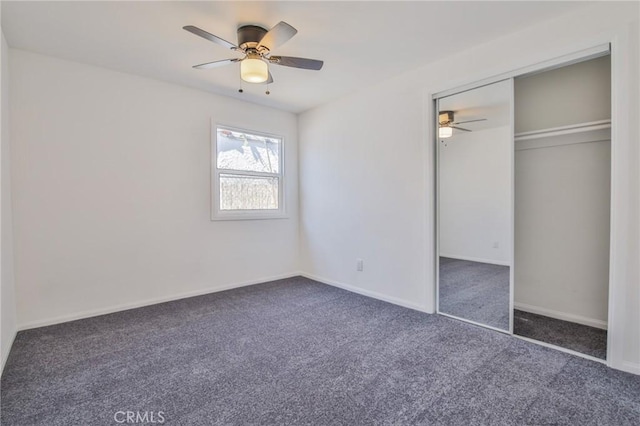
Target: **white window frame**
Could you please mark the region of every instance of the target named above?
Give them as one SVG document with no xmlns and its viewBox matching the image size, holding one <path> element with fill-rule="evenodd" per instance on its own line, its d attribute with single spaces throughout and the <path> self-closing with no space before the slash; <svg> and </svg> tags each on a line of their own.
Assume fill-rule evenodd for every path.
<svg viewBox="0 0 640 426">
<path fill-rule="evenodd" d="M 280 219 L 287 218 L 285 206 L 285 169 L 284 171 L 285 139 L 283 136 L 217 123 L 212 120 L 211 125 L 211 221 L 226 220 L 249 220 Z M 279 165 L 278 169 L 280 173 L 273 173 L 222 169 L 218 169 L 217 164 L 217 140 L 218 128 L 243 133 L 264 137 L 272 138 L 280 140 Z M 266 177 L 274 177 L 278 178 L 278 209 L 250 210 L 220 210 L 220 174 L 227 175 Z"/>
</svg>

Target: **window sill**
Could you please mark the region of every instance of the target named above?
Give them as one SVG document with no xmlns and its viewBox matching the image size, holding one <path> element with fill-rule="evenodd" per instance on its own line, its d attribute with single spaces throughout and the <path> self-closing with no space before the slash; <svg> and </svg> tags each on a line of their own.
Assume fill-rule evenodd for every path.
<svg viewBox="0 0 640 426">
<path fill-rule="evenodd" d="M 281 219 L 289 219 L 289 215 L 282 213 L 266 214 L 262 213 L 252 214 L 233 213 L 229 214 L 217 214 L 211 217 L 211 221 L 228 221 L 251 220 L 258 220 Z"/>
</svg>

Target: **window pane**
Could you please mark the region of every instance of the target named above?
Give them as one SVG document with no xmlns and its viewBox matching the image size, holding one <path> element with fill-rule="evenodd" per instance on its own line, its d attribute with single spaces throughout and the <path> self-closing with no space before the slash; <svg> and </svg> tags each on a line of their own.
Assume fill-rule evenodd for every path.
<svg viewBox="0 0 640 426">
<path fill-rule="evenodd" d="M 220 210 L 278 210 L 278 195 L 279 179 L 275 177 L 263 177 L 243 176 L 220 174 Z"/>
<path fill-rule="evenodd" d="M 233 131 L 218 127 L 217 132 L 217 165 L 218 169 L 274 173 L 280 173 L 279 167 L 281 144 L 281 140 L 279 139 L 255 135 Z"/>
</svg>

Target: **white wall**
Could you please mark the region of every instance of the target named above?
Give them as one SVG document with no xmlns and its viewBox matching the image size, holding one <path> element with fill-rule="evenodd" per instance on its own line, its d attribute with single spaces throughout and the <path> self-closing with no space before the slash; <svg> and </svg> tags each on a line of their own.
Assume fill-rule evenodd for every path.
<svg viewBox="0 0 640 426">
<path fill-rule="evenodd" d="M 561 141 L 563 137 L 552 137 L 529 141 L 535 149 L 518 150 L 515 154 L 515 272 L 514 297 L 516 308 L 531 312 L 606 329 L 608 317 L 608 303 L 611 173 L 611 141 L 589 133 L 581 133 L 574 136 L 586 142 L 569 145 L 550 145 Z M 611 93 L 610 58 L 607 56 L 515 80 L 515 127 L 522 132 L 610 119 Z"/>
<path fill-rule="evenodd" d="M 17 327 L 14 280 L 12 218 L 11 187 L 9 109 L 9 53 L 7 43 L 0 29 L 1 40 L 0 51 L 0 77 L 1 82 L 0 91 L 0 110 L 1 114 L 0 135 L 1 139 L 0 152 L 0 215 L 1 219 L 0 236 L 0 374 L 4 366 L 16 334 Z"/>
<path fill-rule="evenodd" d="M 439 148 L 439 178 L 440 256 L 504 265 L 510 265 L 511 229 L 511 204 L 510 200 L 511 182 L 511 130 L 509 125 L 497 128 L 489 129 L 467 133 L 458 133 L 449 139 L 444 139 Z"/>
<path fill-rule="evenodd" d="M 192 294 L 209 292 L 232 286 L 295 274 L 298 269 L 297 162 L 297 124 L 295 115 L 170 84 L 18 50 L 11 50 L 12 177 L 13 181 L 17 303 L 19 328 L 27 328 Z M 288 219 L 210 222 L 210 118 L 220 123 L 285 136 Z"/>
<path fill-rule="evenodd" d="M 416 88 L 386 84 L 310 111 L 301 115 L 299 120 L 300 154 L 301 210 L 301 240 L 302 270 L 311 277 L 410 307 L 427 310 L 427 273 L 431 268 L 427 266 L 426 247 L 428 239 L 425 217 L 429 190 L 425 176 L 424 160 L 426 147 L 423 141 L 423 94 Z M 356 261 L 363 258 L 363 272 L 356 272 Z"/>
<path fill-rule="evenodd" d="M 517 151 L 515 158 L 515 188 L 516 194 L 515 223 L 515 268 L 514 301 L 518 309 L 606 329 L 608 314 L 610 174 L 610 141 L 603 141 Z"/>
<path fill-rule="evenodd" d="M 613 155 L 614 216 L 613 221 L 615 263 L 612 269 L 612 304 L 616 307 L 609 319 L 611 354 L 609 362 L 614 367 L 640 373 L 640 332 L 638 286 L 638 200 L 640 189 L 637 173 L 640 157 L 637 149 L 639 129 L 638 86 L 638 5 L 634 3 L 598 4 L 569 16 L 563 16 L 458 54 L 302 114 L 299 121 L 300 155 L 302 268 L 311 276 L 431 312 L 434 308 L 433 193 L 433 152 L 429 135 L 433 134 L 431 94 L 611 41 L 614 49 L 613 115 L 618 118 L 612 136 L 617 143 Z M 355 259 L 358 255 L 365 260 L 364 273 L 355 272 Z"/>
<path fill-rule="evenodd" d="M 611 64 L 610 55 L 555 69 L 518 78 L 514 82 L 515 133 L 527 132 L 600 120 L 611 118 Z"/>
</svg>

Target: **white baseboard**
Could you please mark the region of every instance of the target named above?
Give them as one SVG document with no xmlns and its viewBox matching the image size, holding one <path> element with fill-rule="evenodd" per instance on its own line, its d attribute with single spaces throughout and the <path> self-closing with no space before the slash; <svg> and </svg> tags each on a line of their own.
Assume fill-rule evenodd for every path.
<svg viewBox="0 0 640 426">
<path fill-rule="evenodd" d="M 531 313 L 580 324 L 602 329 L 607 330 L 608 326 L 607 322 L 605 321 L 589 318 L 581 316 L 552 310 L 545 308 L 515 302 L 514 305 L 515 309 Z"/>
<path fill-rule="evenodd" d="M 310 279 L 355 293 L 394 304 L 407 308 L 427 313 L 426 307 L 404 300 L 373 291 L 363 289 L 347 284 L 342 283 L 307 273 L 301 271 L 300 275 L 306 278 Z"/>
<path fill-rule="evenodd" d="M 14 342 L 18 331 L 14 331 L 9 343 L 4 349 L 3 347 L 3 351 L 1 355 L 0 366 L 0 375 L 1 375 L 6 365 L 7 360 Z"/>
<path fill-rule="evenodd" d="M 293 277 L 302 275 L 298 272 L 286 274 L 237 283 L 230 284 L 220 287 L 216 287 L 203 289 L 161 297 L 135 302 L 122 304 L 106 308 L 84 311 L 48 319 L 33 321 L 18 325 L 18 331 L 47 326 L 82 319 L 133 309 L 176 300 L 229 290 L 231 289 Z"/>
<path fill-rule="evenodd" d="M 613 367 L 623 371 L 637 375 L 640 375 L 640 364 L 634 363 L 627 361 L 623 361 L 620 366 L 620 368 L 616 367 Z"/>
<path fill-rule="evenodd" d="M 93 317 L 176 300 L 229 290 L 246 286 L 299 276 L 305 277 L 328 285 L 418 311 L 428 313 L 425 307 L 408 301 L 335 281 L 303 272 L 295 272 L 276 276 L 231 284 L 225 286 L 198 290 L 174 295 L 119 305 L 107 308 L 86 311 L 44 320 L 35 321 L 19 325 L 18 331 L 62 323 L 70 321 Z M 606 329 L 606 322 L 550 310 L 529 305 L 515 303 L 516 309 L 591 326 Z M 624 361 L 621 365 L 613 367 L 633 374 L 640 375 L 640 364 Z M 4 368 L 9 354 L 17 333 L 15 331 L 10 343 L 3 351 L 1 357 L 0 374 Z"/>
<path fill-rule="evenodd" d="M 481 263 L 492 264 L 502 266 L 510 266 L 509 261 L 502 261 L 490 259 L 477 258 L 473 257 L 455 255 L 440 253 L 439 256 L 440 257 L 452 258 L 453 259 L 471 261 Z"/>
</svg>

